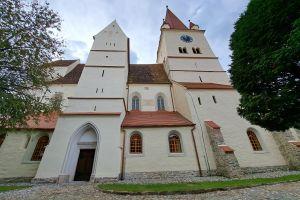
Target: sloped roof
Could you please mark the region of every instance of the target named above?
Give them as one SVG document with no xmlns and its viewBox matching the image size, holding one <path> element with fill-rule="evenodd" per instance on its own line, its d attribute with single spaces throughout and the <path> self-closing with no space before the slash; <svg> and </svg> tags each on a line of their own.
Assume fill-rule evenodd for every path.
<svg viewBox="0 0 300 200">
<path fill-rule="evenodd" d="M 34 119 L 30 118 L 27 122 L 27 126 L 23 128 L 28 129 L 35 129 L 46 130 L 50 130 L 55 129 L 56 124 L 59 114 L 57 113 L 53 113 L 48 116 L 42 115 L 39 116 L 37 120 L 38 124 Z"/>
<path fill-rule="evenodd" d="M 202 83 L 186 82 L 177 82 L 181 85 L 187 88 L 188 89 L 232 89 L 234 88 L 230 85 L 221 84 L 213 83 Z"/>
<path fill-rule="evenodd" d="M 122 127 L 128 127 L 126 128 L 135 127 L 169 127 L 188 126 L 193 126 L 194 124 L 190 121 L 182 116 L 181 114 L 177 112 L 161 111 L 130 111 L 128 112 L 127 112 L 125 117 L 122 123 Z"/>
<path fill-rule="evenodd" d="M 166 84 L 170 83 L 170 82 L 164 69 L 164 68 L 163 64 L 131 64 L 129 67 L 128 83 L 136 84 L 140 84 L 142 83 L 147 84 L 147 83 L 151 84 L 155 83 L 156 84 Z"/>
<path fill-rule="evenodd" d="M 77 61 L 78 60 L 57 60 L 50 63 L 51 66 L 65 67 L 64 66 L 66 67 Z"/>
<path fill-rule="evenodd" d="M 82 73 L 82 71 L 85 65 L 83 64 L 78 64 L 76 67 L 63 77 L 61 77 L 51 82 L 51 84 L 77 84 L 79 80 Z"/>
<path fill-rule="evenodd" d="M 167 8 L 166 15 L 164 23 L 170 24 L 169 25 L 171 30 L 172 29 L 179 29 L 183 30 L 184 29 L 188 29 L 184 24 L 171 10 Z"/>
</svg>

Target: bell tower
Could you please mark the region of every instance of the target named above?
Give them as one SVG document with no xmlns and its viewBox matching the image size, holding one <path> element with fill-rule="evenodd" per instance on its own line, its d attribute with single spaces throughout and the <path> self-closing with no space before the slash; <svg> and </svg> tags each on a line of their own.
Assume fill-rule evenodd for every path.
<svg viewBox="0 0 300 200">
<path fill-rule="evenodd" d="M 159 44 L 157 52 L 157 63 L 165 62 L 165 69 L 170 79 L 179 82 L 203 82 L 212 83 L 229 84 L 229 80 L 226 73 L 219 63 L 218 59 L 213 52 L 205 37 L 204 32 L 199 26 L 190 21 L 189 22 L 189 28 L 167 7 L 166 15 L 161 28 L 161 32 Z"/>
</svg>

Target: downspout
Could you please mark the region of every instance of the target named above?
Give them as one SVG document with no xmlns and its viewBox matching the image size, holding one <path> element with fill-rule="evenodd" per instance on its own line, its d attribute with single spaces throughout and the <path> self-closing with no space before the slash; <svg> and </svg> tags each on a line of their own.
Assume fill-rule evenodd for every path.
<svg viewBox="0 0 300 200">
<path fill-rule="evenodd" d="M 173 111 L 175 111 L 175 107 L 173 97 L 173 96 L 172 92 L 173 94 L 172 90 L 171 86 L 172 88 L 172 83 L 168 86 L 170 86 L 170 90 L 172 103 Z"/>
<path fill-rule="evenodd" d="M 194 131 L 196 127 L 195 126 L 191 129 L 191 133 L 193 141 L 195 153 L 198 167 L 199 172 L 199 176 L 202 176 L 202 174 L 200 162 L 198 153 L 195 140 L 194 134 L 193 130 Z"/>
<path fill-rule="evenodd" d="M 121 149 L 122 149 L 121 164 L 120 179 L 120 180 L 124 180 L 125 172 L 125 145 L 126 133 L 124 129 L 121 129 L 121 130 L 123 134 L 123 140 Z"/>
</svg>

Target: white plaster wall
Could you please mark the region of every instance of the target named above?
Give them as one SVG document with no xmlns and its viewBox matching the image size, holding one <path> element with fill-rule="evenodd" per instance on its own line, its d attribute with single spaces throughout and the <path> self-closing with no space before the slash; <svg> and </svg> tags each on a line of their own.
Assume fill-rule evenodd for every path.
<svg viewBox="0 0 300 200">
<path fill-rule="evenodd" d="M 98 155 L 97 162 L 95 165 L 95 177 L 117 177 L 120 172 L 120 161 L 121 157 L 120 142 L 120 126 L 123 116 L 63 116 L 59 118 L 59 119 L 55 130 L 50 143 L 46 149 L 45 153 L 38 170 L 35 178 L 45 178 L 58 177 L 62 172 L 63 165 L 71 136 L 76 133 L 78 129 L 88 122 L 94 124 L 99 131 L 99 140 L 97 141 L 99 150 Z"/>
<path fill-rule="evenodd" d="M 170 74 L 170 78 L 175 81 L 180 82 L 200 82 L 200 80 L 199 76 L 201 77 L 202 81 L 202 82 L 206 82 L 224 84 L 229 85 L 230 83 L 230 81 L 226 72 L 199 72 L 175 71 L 171 71 Z"/>
<path fill-rule="evenodd" d="M 126 157 L 125 172 L 145 172 L 168 171 L 193 170 L 198 170 L 197 162 L 192 139 L 191 132 L 191 127 L 173 127 L 168 128 L 150 128 L 130 129 L 126 129 Z M 183 152 L 182 154 L 176 156 L 169 153 L 169 149 L 168 136 L 170 131 L 175 130 L 180 133 Z M 143 142 L 143 154 L 139 155 L 129 154 L 130 134 L 134 131 L 138 131 L 142 134 Z"/>
<path fill-rule="evenodd" d="M 213 59 L 191 59 L 173 58 L 168 58 L 168 62 L 170 70 L 186 70 L 213 71 L 224 71 L 224 70 L 221 66 L 217 58 Z"/>
<path fill-rule="evenodd" d="M 101 51 L 90 51 L 86 64 L 88 67 L 89 65 L 96 66 L 125 66 L 125 65 L 127 61 L 127 52 L 119 52 Z"/>
<path fill-rule="evenodd" d="M 32 138 L 29 142 L 28 141 L 31 135 L 37 135 L 36 139 L 40 138 L 38 136 L 40 133 L 37 131 L 18 131 L 8 132 L 3 143 L 0 148 L 0 178 L 23 177 L 34 177 L 38 168 L 40 161 L 30 161 L 33 152 L 37 141 Z M 49 135 L 51 132 L 42 133 Z M 26 148 L 27 141 L 29 143 Z M 26 154 L 30 154 L 27 157 Z"/>
<path fill-rule="evenodd" d="M 167 56 L 181 56 L 202 57 L 215 57 L 215 56 L 210 47 L 204 35 L 204 31 L 184 30 L 186 31 L 178 30 L 174 30 L 170 29 L 168 30 L 164 29 L 163 31 L 162 29 L 162 39 L 164 39 L 166 44 L 168 44 L 166 46 Z M 185 34 L 189 35 L 193 38 L 193 42 L 189 43 L 186 43 L 180 40 L 180 36 L 182 35 Z M 186 47 L 188 52 L 187 54 L 179 53 L 178 48 L 179 47 Z M 201 52 L 201 54 L 194 54 L 192 50 L 192 47 L 199 47 Z"/>
<path fill-rule="evenodd" d="M 271 134 L 260 127 L 252 125 L 247 121 L 239 116 L 237 113 L 236 108 L 239 102 L 239 94 L 234 90 L 190 90 L 197 113 L 196 118 L 194 120 L 198 126 L 201 125 L 205 133 L 206 131 L 204 121 L 207 120 L 211 120 L 220 125 L 223 136 L 226 144 L 233 148 L 235 150 L 235 154 L 241 167 L 256 167 L 269 166 L 284 165 L 286 164 Z M 258 133 L 258 137 L 263 147 L 263 151 L 259 152 L 253 151 L 252 147 L 248 138 L 246 132 L 249 127 L 256 129 Z M 216 96 L 217 103 L 213 103 L 212 95 Z M 191 102 L 190 109 L 194 111 L 194 107 Z M 201 100 L 201 105 L 198 104 L 198 96 Z"/>
<path fill-rule="evenodd" d="M 128 106 L 130 111 L 132 108 L 132 97 L 137 93 L 140 95 L 141 99 L 141 110 L 144 111 L 157 111 L 157 98 L 158 94 L 162 94 L 164 98 L 165 105 L 165 109 L 168 111 L 173 111 L 172 101 L 171 97 L 170 86 L 169 84 L 129 84 L 129 102 Z"/>
<path fill-rule="evenodd" d="M 127 80 L 124 74 L 128 71 L 124 68 L 117 68 L 113 69 L 113 68 L 90 67 L 85 67 L 82 73 L 82 75 L 79 81 L 78 86 L 75 93 L 76 96 L 84 97 L 123 97 L 124 92 L 125 88 L 125 84 Z M 104 69 L 104 75 L 102 75 Z"/>
</svg>

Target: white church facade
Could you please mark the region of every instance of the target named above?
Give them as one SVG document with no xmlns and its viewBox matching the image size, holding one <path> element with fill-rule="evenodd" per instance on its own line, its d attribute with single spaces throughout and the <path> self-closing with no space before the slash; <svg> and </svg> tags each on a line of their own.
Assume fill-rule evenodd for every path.
<svg viewBox="0 0 300 200">
<path fill-rule="evenodd" d="M 275 170 L 300 169 L 300 132 L 294 128 L 282 133 L 271 133 L 260 127 L 251 124 L 237 114 L 236 108 L 239 103 L 239 94 L 230 84 L 229 79 L 209 45 L 202 30 L 191 21 L 188 28 L 168 9 L 162 26 L 155 64 L 130 64 L 130 41 L 115 20 L 94 37 L 94 41 L 85 64 L 80 64 L 80 60 L 59 60 L 51 63 L 59 76 L 51 82 L 49 98 L 59 94 L 63 100 L 63 111 L 59 114 L 53 114 L 50 119 L 41 116 L 39 123 L 29 122 L 26 128 L 13 130 L 0 137 L 0 178 L 30 177 L 37 181 L 63 182 L 78 181 L 93 181 L 97 182 L 110 180 L 150 178 L 156 179 L 217 175 L 232 177 L 240 177 L 248 173 Z"/>
</svg>

